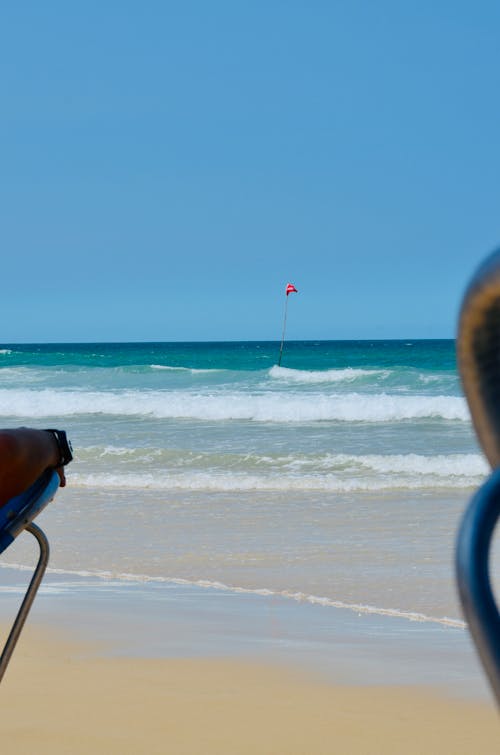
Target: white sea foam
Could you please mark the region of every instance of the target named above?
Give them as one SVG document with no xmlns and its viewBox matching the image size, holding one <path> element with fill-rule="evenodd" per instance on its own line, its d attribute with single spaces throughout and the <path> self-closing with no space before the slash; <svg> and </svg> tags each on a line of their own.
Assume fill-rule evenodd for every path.
<svg viewBox="0 0 500 755">
<path fill-rule="evenodd" d="M 0 355 L 7 355 L 13 353 L 12 350 L 8 349 L 0 349 Z"/>
<path fill-rule="evenodd" d="M 115 416 L 145 416 L 154 418 L 193 419 L 212 421 L 243 420 L 262 422 L 306 422 L 329 421 L 364 422 L 372 423 L 434 418 L 448 420 L 468 421 L 469 415 L 464 398 L 456 396 L 433 396 L 349 393 L 327 395 L 323 394 L 277 393 L 208 392 L 172 391 L 143 391 L 131 390 L 119 392 L 77 391 L 0 389 L 0 416 L 34 418 L 105 414 Z"/>
<path fill-rule="evenodd" d="M 130 456 L 134 455 L 138 451 L 135 448 L 119 447 L 109 445 L 103 448 L 101 447 L 89 447 L 85 450 L 92 452 L 92 451 L 97 452 L 99 457 L 116 456 L 114 457 Z"/>
<path fill-rule="evenodd" d="M 431 375 L 421 374 L 417 377 L 421 382 L 425 384 L 429 384 L 439 382 L 443 379 L 442 376 L 438 375 Z"/>
<path fill-rule="evenodd" d="M 434 482 L 437 476 L 443 483 L 446 479 L 451 487 L 460 486 L 465 482 L 467 486 L 480 484 L 490 469 L 484 457 L 479 454 L 446 454 L 424 455 L 411 453 L 409 454 L 377 454 L 365 455 L 327 454 L 316 456 L 297 456 L 283 457 L 282 462 L 284 469 L 288 468 L 293 471 L 314 467 L 315 469 L 330 472 L 336 472 L 346 476 L 364 471 L 373 472 L 381 479 L 383 474 L 386 481 L 390 475 L 391 487 L 408 481 L 403 475 L 412 477 L 412 483 L 416 481 L 420 487 L 425 485 L 425 480 Z M 282 461 L 270 459 L 270 463 Z"/>
<path fill-rule="evenodd" d="M 380 473 L 387 474 L 407 473 L 415 475 L 436 475 L 440 477 L 470 477 L 481 478 L 488 474 L 489 467 L 484 457 L 478 454 L 457 454 L 428 456 L 412 454 L 404 455 L 371 455 L 356 457 L 346 457 L 353 464 L 357 459 L 361 465 Z"/>
<path fill-rule="evenodd" d="M 273 454 L 208 452 L 142 447 L 141 448 L 107 446 L 79 447 L 78 459 L 94 465 L 100 459 L 106 457 L 124 458 L 129 466 L 131 462 L 143 466 L 147 461 L 155 460 L 155 470 L 173 475 L 180 469 L 190 468 L 196 473 L 210 474 L 216 476 L 255 472 L 266 481 L 270 475 L 298 477 L 301 473 L 317 476 L 322 476 L 328 473 L 351 479 L 355 475 L 373 473 L 377 476 L 391 477 L 391 484 L 396 484 L 401 475 L 420 478 L 420 484 L 427 478 L 448 478 L 451 485 L 456 484 L 453 478 L 457 478 L 460 485 L 466 477 L 469 484 L 480 484 L 490 468 L 482 454 L 443 454 L 425 455 L 412 453 L 406 454 L 372 454 L 364 455 L 324 453 L 320 454 L 290 453 L 286 455 Z"/>
<path fill-rule="evenodd" d="M 269 371 L 270 377 L 277 379 L 283 379 L 289 382 L 318 384 L 325 383 L 350 382 L 360 378 L 368 378 L 376 376 L 380 378 L 387 378 L 391 372 L 387 370 L 371 370 L 350 368 L 338 369 L 331 369 L 320 371 L 301 370 L 282 367 L 275 365 Z"/>
<path fill-rule="evenodd" d="M 436 617 L 418 612 L 408 611 L 395 608 L 387 608 L 359 603 L 352 603 L 326 597 L 318 596 L 298 591 L 242 587 L 204 579 L 192 580 L 181 578 L 156 576 L 100 570 L 96 571 L 84 570 L 68 570 L 48 567 L 47 572 L 52 574 L 86 578 L 96 578 L 111 582 L 115 581 L 133 583 L 157 583 L 198 587 L 206 589 L 265 597 L 281 598 L 328 608 L 334 608 L 352 611 L 364 615 L 376 615 L 407 620 L 412 622 L 433 623 L 452 628 L 465 629 L 467 625 L 462 620 L 446 617 Z M 11 564 L 0 561 L 0 567 L 24 571 L 33 569 L 22 564 Z"/>
<path fill-rule="evenodd" d="M 256 466 L 261 465 L 282 470 L 296 471 L 313 467 L 322 471 L 335 471 L 347 473 L 356 470 L 365 469 L 386 474 L 404 473 L 421 475 L 458 476 L 470 476 L 483 477 L 489 472 L 489 467 L 484 457 L 479 454 L 446 454 L 424 455 L 411 453 L 407 454 L 371 454 L 367 455 L 335 454 L 291 454 L 284 456 L 274 456 L 246 455 L 242 456 L 242 461 L 248 461 Z M 231 455 L 231 462 L 235 465 L 235 455 Z"/>
<path fill-rule="evenodd" d="M 446 476 L 439 473 L 418 475 L 392 474 L 363 476 L 333 474 L 313 475 L 255 475 L 228 471 L 168 473 L 147 472 L 127 473 L 119 471 L 102 473 L 97 472 L 88 474 L 72 472 L 70 478 L 72 487 L 108 489 L 172 491 L 235 492 L 254 492 L 258 491 L 281 492 L 322 492 L 326 493 L 347 492 L 372 492 L 403 489 L 409 490 L 473 488 L 480 484 L 482 478 L 462 475 Z"/>
<path fill-rule="evenodd" d="M 190 368 L 182 366 L 175 366 L 156 364 L 151 364 L 149 368 L 156 370 L 160 370 L 180 372 L 187 372 L 193 374 L 216 373 L 224 371 L 225 370 L 210 368 L 211 369 Z"/>
</svg>

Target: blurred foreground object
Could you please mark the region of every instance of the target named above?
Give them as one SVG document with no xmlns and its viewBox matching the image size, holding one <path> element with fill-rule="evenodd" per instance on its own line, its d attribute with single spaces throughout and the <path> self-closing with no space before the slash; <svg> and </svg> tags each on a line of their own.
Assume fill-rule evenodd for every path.
<svg viewBox="0 0 500 755">
<path fill-rule="evenodd" d="M 457 346 L 458 364 L 463 386 L 478 439 L 493 470 L 492 474 L 473 497 L 463 517 L 458 534 L 456 550 L 456 575 L 463 611 L 483 665 L 500 707 L 500 616 L 491 585 L 489 563 L 491 542 L 500 511 L 500 249 L 485 260 L 473 277 L 466 291 L 461 308 Z"/>
</svg>

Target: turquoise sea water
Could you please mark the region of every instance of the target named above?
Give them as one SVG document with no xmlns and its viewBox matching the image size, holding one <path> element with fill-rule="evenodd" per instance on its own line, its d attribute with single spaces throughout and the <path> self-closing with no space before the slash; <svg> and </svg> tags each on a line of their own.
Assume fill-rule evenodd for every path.
<svg viewBox="0 0 500 755">
<path fill-rule="evenodd" d="M 279 343 L 186 343 L 2 345 L 0 349 L 0 424 L 66 427 L 73 441 L 76 459 L 68 471 L 69 485 L 45 516 L 58 541 L 51 563 L 62 570 L 201 583 L 220 589 L 256 591 L 331 605 L 351 605 L 357 610 L 391 611 L 408 617 L 417 612 L 431 619 L 460 621 L 451 575 L 451 554 L 458 517 L 469 495 L 487 474 L 487 466 L 477 446 L 456 371 L 454 341 L 386 341 L 316 342 L 286 342 L 281 367 L 277 366 Z M 23 564 L 27 558 L 22 545 L 11 548 L 5 560 Z"/>
</svg>

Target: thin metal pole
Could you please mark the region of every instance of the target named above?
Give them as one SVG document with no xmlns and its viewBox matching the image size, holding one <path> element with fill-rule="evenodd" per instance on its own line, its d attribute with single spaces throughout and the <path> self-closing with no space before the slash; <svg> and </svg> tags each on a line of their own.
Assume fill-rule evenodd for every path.
<svg viewBox="0 0 500 755">
<path fill-rule="evenodd" d="M 282 335 L 278 364 L 279 367 L 281 364 L 282 355 L 284 343 L 286 326 L 287 315 L 288 295 L 286 293 L 285 302 L 284 317 Z"/>
<path fill-rule="evenodd" d="M 6 642 L 0 660 L 0 682 L 1 682 L 11 657 L 13 653 L 40 584 L 42 580 L 48 563 L 50 551 L 48 540 L 43 531 L 34 523 L 30 523 L 25 529 L 35 536 L 40 548 L 40 556 L 33 575 Z"/>
</svg>

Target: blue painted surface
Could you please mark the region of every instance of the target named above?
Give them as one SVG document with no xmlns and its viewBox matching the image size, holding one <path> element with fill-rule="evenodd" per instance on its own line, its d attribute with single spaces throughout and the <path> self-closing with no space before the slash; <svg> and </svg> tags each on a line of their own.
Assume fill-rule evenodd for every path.
<svg viewBox="0 0 500 755">
<path fill-rule="evenodd" d="M 54 470 L 49 469 L 44 472 L 27 491 L 9 500 L 0 510 L 0 554 L 4 551 L 13 541 L 18 534 L 37 516 L 53 498 L 59 486 L 59 477 Z"/>
</svg>

